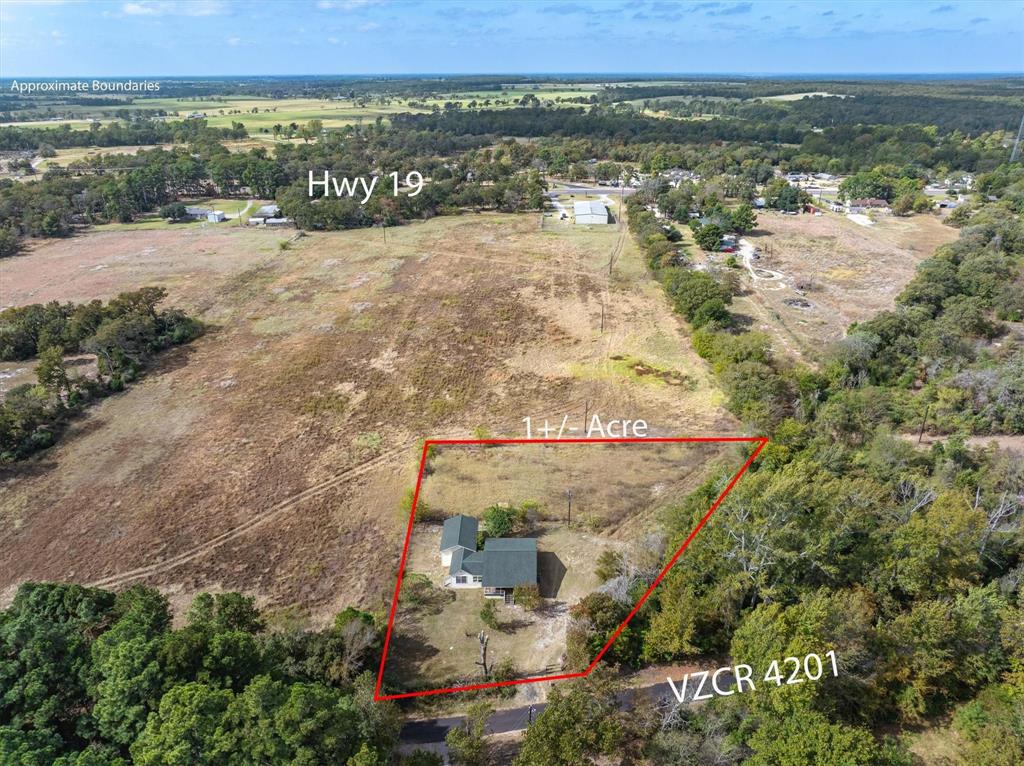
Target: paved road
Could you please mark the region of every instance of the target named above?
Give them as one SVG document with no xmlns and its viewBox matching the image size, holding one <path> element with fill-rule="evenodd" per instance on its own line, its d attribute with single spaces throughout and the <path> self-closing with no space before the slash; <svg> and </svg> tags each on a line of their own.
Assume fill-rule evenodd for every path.
<svg viewBox="0 0 1024 766">
<path fill-rule="evenodd" d="M 621 194 L 624 196 L 629 196 L 636 193 L 637 189 L 633 187 L 591 186 L 576 184 L 555 184 L 548 192 L 549 196 L 560 193 L 577 194 L 605 194 L 615 198 Z"/>
<path fill-rule="evenodd" d="M 448 730 L 464 723 L 465 715 L 441 718 L 408 721 L 403 727 L 400 734 L 400 741 L 404 744 L 418 745 L 444 742 Z M 534 719 L 547 707 L 543 702 L 535 705 L 499 710 L 494 713 L 488 721 L 486 729 L 488 733 L 494 734 L 518 731 L 527 728 L 532 706 Z M 648 686 L 624 690 L 616 695 L 620 707 L 625 710 L 631 709 L 636 702 L 643 698 L 657 702 L 667 702 L 675 700 L 667 681 Z M 691 702 L 697 687 L 691 683 L 686 693 Z M 721 684 L 727 687 L 733 684 L 731 672 Z"/>
</svg>

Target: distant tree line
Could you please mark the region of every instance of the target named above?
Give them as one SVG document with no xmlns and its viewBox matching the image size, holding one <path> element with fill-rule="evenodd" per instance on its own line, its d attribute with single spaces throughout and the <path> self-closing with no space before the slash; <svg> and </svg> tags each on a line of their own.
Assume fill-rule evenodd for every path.
<svg viewBox="0 0 1024 766">
<path fill-rule="evenodd" d="M 125 146 L 170 143 L 186 143 L 203 138 L 225 140 L 245 138 L 248 134 L 242 123 L 236 123 L 230 128 L 209 128 L 204 119 L 173 121 L 140 119 L 128 122 L 114 122 L 101 126 L 95 123 L 86 130 L 74 130 L 67 124 L 54 128 L 22 126 L 12 126 L 0 127 L 0 150 L 35 150 L 43 144 L 56 148 Z"/>
</svg>

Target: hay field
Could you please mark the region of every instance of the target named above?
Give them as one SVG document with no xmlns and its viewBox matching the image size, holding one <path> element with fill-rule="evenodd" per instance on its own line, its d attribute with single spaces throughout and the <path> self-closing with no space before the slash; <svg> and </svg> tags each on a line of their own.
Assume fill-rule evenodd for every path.
<svg viewBox="0 0 1024 766">
<path fill-rule="evenodd" d="M 112 231 L 38 245 L 27 254 L 0 262 L 5 305 L 113 297 L 120 291 L 154 283 L 169 288 L 169 302 L 195 313 L 210 326 L 204 338 L 170 353 L 143 381 L 97 405 L 76 421 L 60 445 L 0 475 L 0 593 L 8 596 L 25 579 L 72 580 L 121 587 L 140 581 L 157 585 L 183 602 L 199 589 L 236 589 L 254 594 L 270 609 L 300 606 L 316 621 L 349 604 L 381 609 L 388 599 L 405 529 L 399 501 L 414 479 L 420 438 L 469 435 L 480 427 L 495 435 L 521 435 L 523 418 L 599 411 L 607 417 L 645 418 L 659 432 L 686 434 L 734 433 L 736 426 L 722 409 L 722 397 L 624 232 L 540 232 L 536 214 L 447 217 L 388 230 L 375 229 L 310 235 L 282 251 L 278 245 L 295 233 L 221 227 Z M 626 357 L 686 375 L 686 386 L 644 376 L 612 357 Z M 607 263 L 617 253 L 610 280 Z"/>
</svg>

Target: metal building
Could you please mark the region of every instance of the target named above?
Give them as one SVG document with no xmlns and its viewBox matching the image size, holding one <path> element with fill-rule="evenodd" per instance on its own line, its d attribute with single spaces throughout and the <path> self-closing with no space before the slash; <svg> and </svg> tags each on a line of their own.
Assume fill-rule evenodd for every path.
<svg viewBox="0 0 1024 766">
<path fill-rule="evenodd" d="M 574 203 L 574 211 L 575 223 L 578 225 L 601 224 L 609 224 L 609 215 L 606 206 L 602 203 L 595 201 L 578 201 Z"/>
</svg>

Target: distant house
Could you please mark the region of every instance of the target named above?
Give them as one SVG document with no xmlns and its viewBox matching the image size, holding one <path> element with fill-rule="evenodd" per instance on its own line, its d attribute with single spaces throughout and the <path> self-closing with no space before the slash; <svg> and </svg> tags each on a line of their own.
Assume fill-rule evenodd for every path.
<svg viewBox="0 0 1024 766">
<path fill-rule="evenodd" d="M 882 213 L 887 213 L 891 212 L 889 205 L 885 200 L 877 198 L 869 198 L 865 199 L 859 199 L 851 200 L 847 207 L 847 212 L 854 214 L 865 213 L 871 211 Z"/>
<path fill-rule="evenodd" d="M 574 203 L 574 211 L 575 223 L 578 225 L 601 225 L 609 223 L 609 216 L 608 211 L 605 205 L 596 201 L 578 201 Z"/>
<path fill-rule="evenodd" d="M 208 222 L 217 223 L 226 220 L 225 212 L 218 210 L 214 210 L 208 212 L 206 217 Z"/>
<path fill-rule="evenodd" d="M 293 219 L 281 216 L 281 209 L 275 204 L 268 204 L 258 208 L 255 213 L 248 218 L 248 224 L 253 226 L 264 225 L 268 227 L 281 227 L 293 225 Z"/>
<path fill-rule="evenodd" d="M 440 547 L 442 564 L 448 567 L 448 575 L 444 581 L 445 586 L 454 589 L 483 588 L 485 598 L 502 598 L 507 603 L 512 603 L 514 590 L 517 586 L 537 584 L 537 546 L 535 538 L 489 538 L 485 541 L 483 550 L 477 550 L 476 540 L 478 529 L 478 520 L 462 514 L 448 519 L 444 522 Z"/>
<path fill-rule="evenodd" d="M 672 187 L 677 187 L 683 182 L 693 180 L 698 180 L 699 176 L 695 173 L 691 171 L 678 168 L 673 168 L 661 172 L 661 177 L 665 178 Z"/>
<path fill-rule="evenodd" d="M 214 212 L 209 209 L 197 206 L 186 206 L 185 209 L 186 213 L 185 217 L 196 220 L 200 220 L 207 219 L 208 215 Z"/>
</svg>

